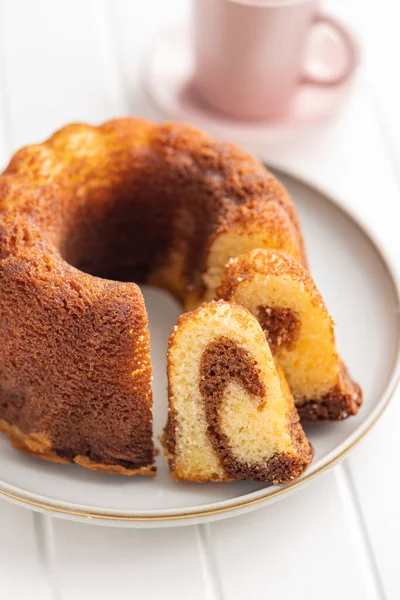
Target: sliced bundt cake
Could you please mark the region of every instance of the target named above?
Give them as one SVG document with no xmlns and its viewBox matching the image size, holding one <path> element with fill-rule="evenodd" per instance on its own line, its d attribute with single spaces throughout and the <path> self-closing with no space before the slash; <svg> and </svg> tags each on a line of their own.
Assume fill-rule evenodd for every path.
<svg viewBox="0 0 400 600">
<path fill-rule="evenodd" d="M 362 394 L 359 386 L 352 381 L 343 362 L 339 357 L 336 347 L 333 321 L 315 284 L 308 272 L 293 258 L 280 252 L 270 252 L 263 250 L 254 250 L 228 262 L 221 284 L 217 290 L 216 297 L 237 303 L 247 308 L 258 318 L 272 351 L 277 358 L 283 369 L 292 392 L 301 418 L 308 421 L 325 420 L 340 420 L 357 413 L 362 401 Z"/>
<path fill-rule="evenodd" d="M 0 179 L 0 429 L 10 436 L 14 446 L 42 459 L 75 463 L 112 473 L 153 474 L 151 370 L 146 308 L 137 283 L 152 283 L 168 289 L 186 306 L 193 306 L 213 296 L 227 259 L 255 247 L 279 248 L 305 261 L 301 235 L 294 207 L 285 189 L 257 160 L 234 145 L 222 143 L 190 127 L 172 123 L 159 125 L 138 119 L 120 119 L 95 127 L 77 123 L 61 129 L 44 143 L 23 148 L 16 153 Z"/>
<path fill-rule="evenodd" d="M 292 480 L 300 475 L 312 459 L 313 451 L 302 430 L 290 391 L 282 372 L 275 364 L 261 327 L 253 315 L 243 307 L 225 302 L 205 303 L 195 311 L 181 316 L 170 337 L 168 355 L 169 401 L 169 415 L 164 438 L 164 444 L 172 475 L 176 479 L 190 481 L 224 481 L 244 479 L 279 482 Z"/>
</svg>

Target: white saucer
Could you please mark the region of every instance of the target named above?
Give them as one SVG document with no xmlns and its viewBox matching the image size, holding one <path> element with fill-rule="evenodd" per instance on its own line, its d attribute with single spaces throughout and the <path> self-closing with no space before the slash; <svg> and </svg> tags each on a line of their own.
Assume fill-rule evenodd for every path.
<svg viewBox="0 0 400 600">
<path fill-rule="evenodd" d="M 310 85 L 299 85 L 298 90 L 293 99 L 290 111 L 284 118 L 272 121 L 239 121 L 211 109 L 198 98 L 191 82 L 193 70 L 192 52 L 188 28 L 181 24 L 164 29 L 156 38 L 145 54 L 142 66 L 143 85 L 151 101 L 168 119 L 190 123 L 222 139 L 231 140 L 254 147 L 281 143 L 304 134 L 326 122 L 336 113 L 346 99 L 351 87 L 352 78 L 344 83 L 334 87 L 318 87 Z M 340 71 L 344 59 L 343 48 L 327 36 L 311 47 L 312 56 L 310 62 L 315 64 L 316 72 L 324 55 L 324 62 L 331 64 L 333 73 Z M 358 44 L 347 29 L 347 38 L 352 42 L 354 55 L 358 57 Z"/>
<path fill-rule="evenodd" d="M 316 451 L 315 459 L 303 476 L 290 484 L 275 486 L 247 482 L 223 484 L 192 484 L 175 482 L 169 477 L 168 468 L 161 454 L 157 460 L 159 473 L 156 478 L 138 478 L 115 477 L 95 473 L 74 465 L 57 465 L 36 460 L 13 450 L 6 437 L 0 435 L 0 492 L 4 497 L 36 510 L 51 511 L 54 515 L 88 522 L 135 527 L 155 527 L 202 522 L 223 518 L 265 505 L 281 498 L 343 457 L 369 430 L 378 419 L 392 396 L 399 374 L 400 316 L 399 294 L 391 267 L 374 240 L 352 216 L 331 197 L 293 176 L 278 171 L 278 176 L 291 192 L 299 211 L 307 246 L 311 270 L 336 322 L 339 349 L 353 376 L 363 387 L 365 400 L 358 415 L 340 423 L 330 423 L 308 426 L 306 431 Z M 165 421 L 167 408 L 165 358 L 168 335 L 180 312 L 180 307 L 166 294 L 158 290 L 148 289 L 146 293 L 152 339 L 152 357 L 154 370 L 155 420 L 156 436 L 160 435 Z"/>
</svg>

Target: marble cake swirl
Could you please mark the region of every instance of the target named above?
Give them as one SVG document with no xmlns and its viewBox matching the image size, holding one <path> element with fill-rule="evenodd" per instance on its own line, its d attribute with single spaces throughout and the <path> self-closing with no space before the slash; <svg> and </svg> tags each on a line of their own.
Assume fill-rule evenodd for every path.
<svg viewBox="0 0 400 600">
<path fill-rule="evenodd" d="M 194 481 L 229 481 L 246 479 L 277 482 L 288 481 L 300 475 L 309 463 L 314 453 L 301 427 L 291 394 L 280 367 L 275 363 L 259 323 L 246 309 L 237 305 L 221 302 L 205 304 L 195 311 L 182 316 L 170 338 L 168 357 L 169 395 L 169 418 L 164 437 L 164 443 L 172 474 L 176 479 Z"/>
</svg>

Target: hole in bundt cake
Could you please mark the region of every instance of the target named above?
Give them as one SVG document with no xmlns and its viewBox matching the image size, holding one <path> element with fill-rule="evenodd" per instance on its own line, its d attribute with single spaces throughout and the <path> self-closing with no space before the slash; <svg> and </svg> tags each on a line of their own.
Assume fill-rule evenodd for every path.
<svg viewBox="0 0 400 600">
<path fill-rule="evenodd" d="M 181 275 L 187 283 L 198 283 L 200 270 L 203 266 L 202 256 L 209 241 L 210 230 L 215 226 L 217 211 L 215 194 L 220 194 L 219 190 L 214 189 L 206 177 L 201 180 L 193 179 L 186 181 L 183 173 L 178 170 L 165 173 L 157 163 L 146 173 L 140 173 L 118 185 L 101 190 L 94 190 L 84 204 L 80 203 L 69 217 L 59 243 L 61 254 L 68 263 L 89 274 L 112 280 L 140 283 L 153 283 L 162 287 L 171 288 L 166 280 L 151 277 L 169 263 L 172 257 L 178 262 L 182 273 L 176 273 L 177 279 Z M 184 288 L 178 289 L 171 290 L 182 299 Z"/>
</svg>

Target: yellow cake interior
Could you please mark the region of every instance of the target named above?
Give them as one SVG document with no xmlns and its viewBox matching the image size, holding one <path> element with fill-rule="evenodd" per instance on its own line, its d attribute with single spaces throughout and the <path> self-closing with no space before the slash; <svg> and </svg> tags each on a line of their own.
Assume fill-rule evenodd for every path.
<svg viewBox="0 0 400 600">
<path fill-rule="evenodd" d="M 205 416 L 204 401 L 200 391 L 201 375 L 199 367 L 204 352 L 213 341 L 227 337 L 241 348 L 245 349 L 254 361 L 265 390 L 262 396 L 257 398 L 248 394 L 244 388 L 235 381 L 228 382 L 219 411 L 220 428 L 223 434 L 229 441 L 230 451 L 237 462 L 247 464 L 262 463 L 277 455 L 283 454 L 297 457 L 298 451 L 291 436 L 290 425 L 294 410 L 293 399 L 286 385 L 283 393 L 280 378 L 263 332 L 257 320 L 242 307 L 221 302 L 205 304 L 193 313 L 182 316 L 171 337 L 168 355 L 168 367 L 170 398 L 170 410 L 174 414 L 175 428 L 175 448 L 172 471 L 174 476 L 179 479 L 201 481 L 209 480 L 220 481 L 229 479 L 207 433 L 208 424 Z"/>
</svg>

